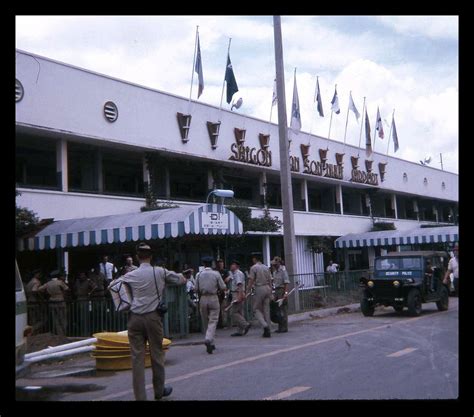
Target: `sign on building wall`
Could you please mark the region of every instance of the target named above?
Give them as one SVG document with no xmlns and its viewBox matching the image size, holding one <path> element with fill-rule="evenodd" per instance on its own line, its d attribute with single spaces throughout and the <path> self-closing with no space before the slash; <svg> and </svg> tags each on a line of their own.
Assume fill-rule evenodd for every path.
<svg viewBox="0 0 474 417">
<path fill-rule="evenodd" d="M 224 213 L 212 212 L 202 212 L 202 218 L 201 216 L 202 224 L 203 229 L 229 229 L 229 215 Z"/>
</svg>

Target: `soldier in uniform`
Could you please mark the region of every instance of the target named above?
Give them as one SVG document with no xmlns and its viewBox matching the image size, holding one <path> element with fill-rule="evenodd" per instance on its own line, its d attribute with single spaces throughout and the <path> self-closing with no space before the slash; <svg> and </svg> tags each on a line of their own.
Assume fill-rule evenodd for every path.
<svg viewBox="0 0 474 417">
<path fill-rule="evenodd" d="M 223 280 L 220 273 L 211 269 L 213 259 L 210 257 L 206 257 L 201 260 L 205 268 L 197 275 L 195 288 L 200 297 L 200 312 L 204 331 L 206 332 L 205 339 L 206 350 L 208 354 L 212 354 L 215 348 L 214 341 L 215 332 L 219 316 L 220 306 L 217 294 L 218 290 L 226 290 L 226 285 Z"/>
<path fill-rule="evenodd" d="M 218 296 L 220 308 L 220 312 L 217 327 L 218 329 L 227 327 L 230 323 L 229 322 L 229 316 L 228 311 L 224 310 L 230 305 L 230 296 L 229 298 L 230 290 L 230 282 L 231 278 L 229 270 L 224 268 L 224 260 L 219 258 L 216 262 L 216 271 L 220 273 L 222 279 L 226 285 L 226 290 L 219 290 L 217 294 Z"/>
<path fill-rule="evenodd" d="M 250 270 L 249 275 L 248 292 L 255 286 L 255 294 L 253 298 L 253 307 L 254 315 L 262 326 L 264 330 L 263 337 L 271 337 L 270 301 L 272 296 L 272 278 L 268 267 L 262 264 L 261 259 L 261 253 L 252 253 L 252 259 L 253 265 Z"/>
<path fill-rule="evenodd" d="M 56 270 L 50 273 L 51 280 L 37 289 L 40 291 L 46 291 L 49 295 L 49 300 L 48 302 L 53 322 L 53 331 L 55 334 L 64 336 L 66 333 L 67 322 L 66 321 L 66 306 L 64 294 L 69 289 L 63 280 L 59 279 L 60 271 Z"/>
<path fill-rule="evenodd" d="M 172 387 L 164 385 L 165 380 L 164 353 L 162 349 L 163 337 L 163 329 L 162 314 L 157 310 L 162 300 L 166 285 L 186 285 L 186 280 L 184 276 L 161 267 L 151 266 L 152 250 L 150 246 L 143 242 L 137 246 L 137 257 L 141 266 L 116 280 L 126 282 L 130 286 L 133 297 L 128 320 L 128 335 L 131 348 L 133 388 L 135 399 L 139 401 L 147 400 L 145 381 L 145 363 L 146 345 L 147 341 L 149 345 L 152 367 L 152 377 L 155 399 L 158 400 L 171 394 Z"/>
<path fill-rule="evenodd" d="M 29 281 L 25 287 L 25 293 L 27 298 L 28 308 L 28 319 L 29 323 L 32 327 L 33 334 L 39 333 L 42 329 L 43 325 L 42 314 L 43 298 L 41 294 L 38 290 L 41 285 L 41 272 L 38 268 L 38 270 L 33 271 L 31 280 Z"/>
<path fill-rule="evenodd" d="M 276 333 L 283 333 L 288 332 L 288 303 L 287 299 L 288 291 L 288 286 L 290 282 L 287 271 L 282 268 L 282 262 L 280 257 L 275 257 L 272 262 L 273 270 L 273 283 L 275 290 L 275 300 L 285 299 L 284 300 L 280 308 L 281 315 L 281 319 L 278 325 L 278 330 L 276 330 Z"/>
<path fill-rule="evenodd" d="M 246 321 L 243 315 L 243 303 L 245 299 L 245 275 L 240 269 L 240 263 L 234 260 L 230 266 L 230 273 L 232 278 L 231 283 L 232 302 L 231 313 L 233 322 L 237 324 L 239 331 L 235 333 L 231 334 L 231 336 L 242 336 L 247 334 L 251 326 L 251 324 Z"/>
</svg>

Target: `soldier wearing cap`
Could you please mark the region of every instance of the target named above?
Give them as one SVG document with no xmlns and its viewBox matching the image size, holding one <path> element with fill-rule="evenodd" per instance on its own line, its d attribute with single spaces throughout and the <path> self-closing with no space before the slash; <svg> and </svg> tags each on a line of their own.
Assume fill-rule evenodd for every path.
<svg viewBox="0 0 474 417">
<path fill-rule="evenodd" d="M 272 296 L 272 277 L 268 267 L 262 264 L 261 259 L 261 253 L 252 253 L 252 261 L 254 265 L 250 269 L 249 275 L 248 292 L 255 286 L 255 294 L 253 298 L 253 308 L 254 314 L 264 330 L 263 337 L 271 337 L 270 301 Z"/>
<path fill-rule="evenodd" d="M 195 288 L 200 297 L 200 312 L 204 331 L 206 332 L 205 339 L 206 350 L 208 354 L 212 354 L 215 348 L 214 341 L 215 333 L 220 310 L 219 300 L 217 294 L 218 290 L 226 290 L 226 285 L 223 280 L 220 273 L 211 269 L 212 261 L 213 261 L 212 257 L 206 257 L 201 260 L 205 268 L 199 273 L 197 275 Z"/>
<path fill-rule="evenodd" d="M 33 331 L 33 335 L 39 332 L 43 326 L 41 314 L 41 308 L 43 304 L 43 298 L 39 290 L 41 283 L 40 279 L 41 277 L 41 271 L 38 269 L 32 272 L 32 277 L 25 287 L 25 293 L 27 298 L 28 308 L 28 315 L 29 323 L 32 327 Z"/>
<path fill-rule="evenodd" d="M 45 284 L 39 287 L 37 291 L 43 291 L 49 293 L 49 300 L 48 302 L 53 321 L 53 331 L 55 334 L 64 336 L 66 333 L 67 322 L 66 321 L 66 306 L 64 294 L 69 289 L 63 280 L 58 278 L 63 275 L 58 269 L 50 273 L 50 280 Z"/>
<path fill-rule="evenodd" d="M 231 336 L 242 336 L 247 334 L 251 326 L 251 324 L 246 321 L 243 315 L 243 303 L 245 299 L 245 275 L 240 269 L 240 263 L 235 260 L 230 264 L 231 282 L 232 304 L 231 308 L 232 320 L 238 327 L 238 332 L 231 334 Z"/>
<path fill-rule="evenodd" d="M 171 394 L 172 387 L 164 385 L 165 380 L 164 353 L 162 349 L 163 335 L 163 327 L 162 318 L 157 309 L 165 288 L 166 284 L 174 284 L 183 285 L 187 283 L 183 275 L 173 272 L 161 267 L 155 267 L 151 266 L 152 251 L 151 247 L 145 243 L 140 243 L 137 247 L 137 257 L 140 264 L 139 268 L 129 272 L 123 276 L 119 277 L 116 281 L 122 281 L 128 284 L 132 291 L 133 297 L 128 320 L 128 331 L 132 360 L 132 366 L 133 388 L 135 399 L 141 401 L 146 401 L 145 372 L 145 348 L 148 341 L 150 350 L 152 369 L 152 378 L 155 400 Z"/>
<path fill-rule="evenodd" d="M 284 299 L 284 300 L 280 308 L 281 315 L 281 319 L 278 325 L 278 330 L 276 330 L 276 333 L 283 333 L 288 332 L 288 303 L 287 299 L 288 291 L 288 286 L 290 282 L 287 271 L 282 268 L 282 261 L 280 257 L 276 256 L 271 262 L 273 269 L 273 283 L 275 290 L 275 296 L 276 300 Z"/>
</svg>

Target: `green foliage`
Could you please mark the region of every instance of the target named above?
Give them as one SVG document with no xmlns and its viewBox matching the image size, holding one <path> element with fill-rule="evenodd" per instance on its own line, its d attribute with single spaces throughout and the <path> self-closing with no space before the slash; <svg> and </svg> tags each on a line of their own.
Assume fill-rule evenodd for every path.
<svg viewBox="0 0 474 417">
<path fill-rule="evenodd" d="M 34 231 L 37 227 L 39 222 L 39 218 L 37 217 L 36 213 L 24 207 L 16 206 L 16 237 L 21 237 L 25 235 Z M 22 194 L 16 190 L 16 197 Z"/>
<path fill-rule="evenodd" d="M 251 214 L 251 210 L 246 203 L 241 201 L 235 198 L 232 203 L 226 206 L 230 210 L 234 212 L 238 218 L 242 221 L 243 225 L 244 232 L 249 231 L 275 232 L 279 231 L 282 225 L 282 221 L 275 217 L 271 217 L 269 209 L 264 209 L 264 215 L 257 218 L 252 218 Z"/>
</svg>

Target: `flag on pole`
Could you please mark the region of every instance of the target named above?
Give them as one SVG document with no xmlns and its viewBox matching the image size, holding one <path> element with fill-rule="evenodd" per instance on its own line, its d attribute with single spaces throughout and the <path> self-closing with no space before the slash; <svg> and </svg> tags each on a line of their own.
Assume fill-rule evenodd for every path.
<svg viewBox="0 0 474 417">
<path fill-rule="evenodd" d="M 392 129 L 394 148 L 394 153 L 395 151 L 396 153 L 399 148 L 399 144 L 398 139 L 394 117 L 392 119 Z"/>
<path fill-rule="evenodd" d="M 296 80 L 296 74 L 294 77 L 294 84 L 293 97 L 292 106 L 291 119 L 290 128 L 297 134 L 301 129 L 301 125 L 300 110 L 298 94 Z"/>
<path fill-rule="evenodd" d="M 352 110 L 356 116 L 357 122 L 360 116 L 360 115 L 356 107 L 355 106 L 351 93 L 350 92 L 349 106 L 349 110 Z"/>
<path fill-rule="evenodd" d="M 321 95 L 320 96 L 319 80 L 317 79 L 315 95 L 315 100 L 313 101 L 317 101 L 317 108 L 318 112 L 321 117 L 324 117 Z"/>
<path fill-rule="evenodd" d="M 273 92 L 272 101 L 272 107 L 277 104 L 278 100 L 277 96 L 277 92 L 276 77 L 274 80 Z"/>
<path fill-rule="evenodd" d="M 225 79 L 227 87 L 227 94 L 226 99 L 228 104 L 230 104 L 232 100 L 232 96 L 237 92 L 239 91 L 238 88 L 234 74 L 233 69 L 230 58 L 230 57 L 229 53 L 228 56 L 226 70 L 225 75 Z"/>
<path fill-rule="evenodd" d="M 339 102 L 338 101 L 337 91 L 335 88 L 335 92 L 333 98 L 331 102 L 332 105 L 331 110 L 335 112 L 337 114 L 341 113 L 340 112 Z"/>
<path fill-rule="evenodd" d="M 370 125 L 368 115 L 366 111 L 365 118 L 365 123 L 366 143 L 366 156 L 369 157 L 372 153 L 371 137 L 370 130 Z"/>
<path fill-rule="evenodd" d="M 198 75 L 199 84 L 198 91 L 198 98 L 199 98 L 203 91 L 204 87 L 203 75 L 202 64 L 200 46 L 199 35 L 198 33 L 197 46 L 197 52 L 195 66 L 195 71 Z"/>
<path fill-rule="evenodd" d="M 383 125 L 382 122 L 379 111 L 379 108 L 377 108 L 377 117 L 375 129 L 377 131 L 378 129 L 378 132 L 379 138 L 383 139 L 384 137 Z"/>
</svg>

